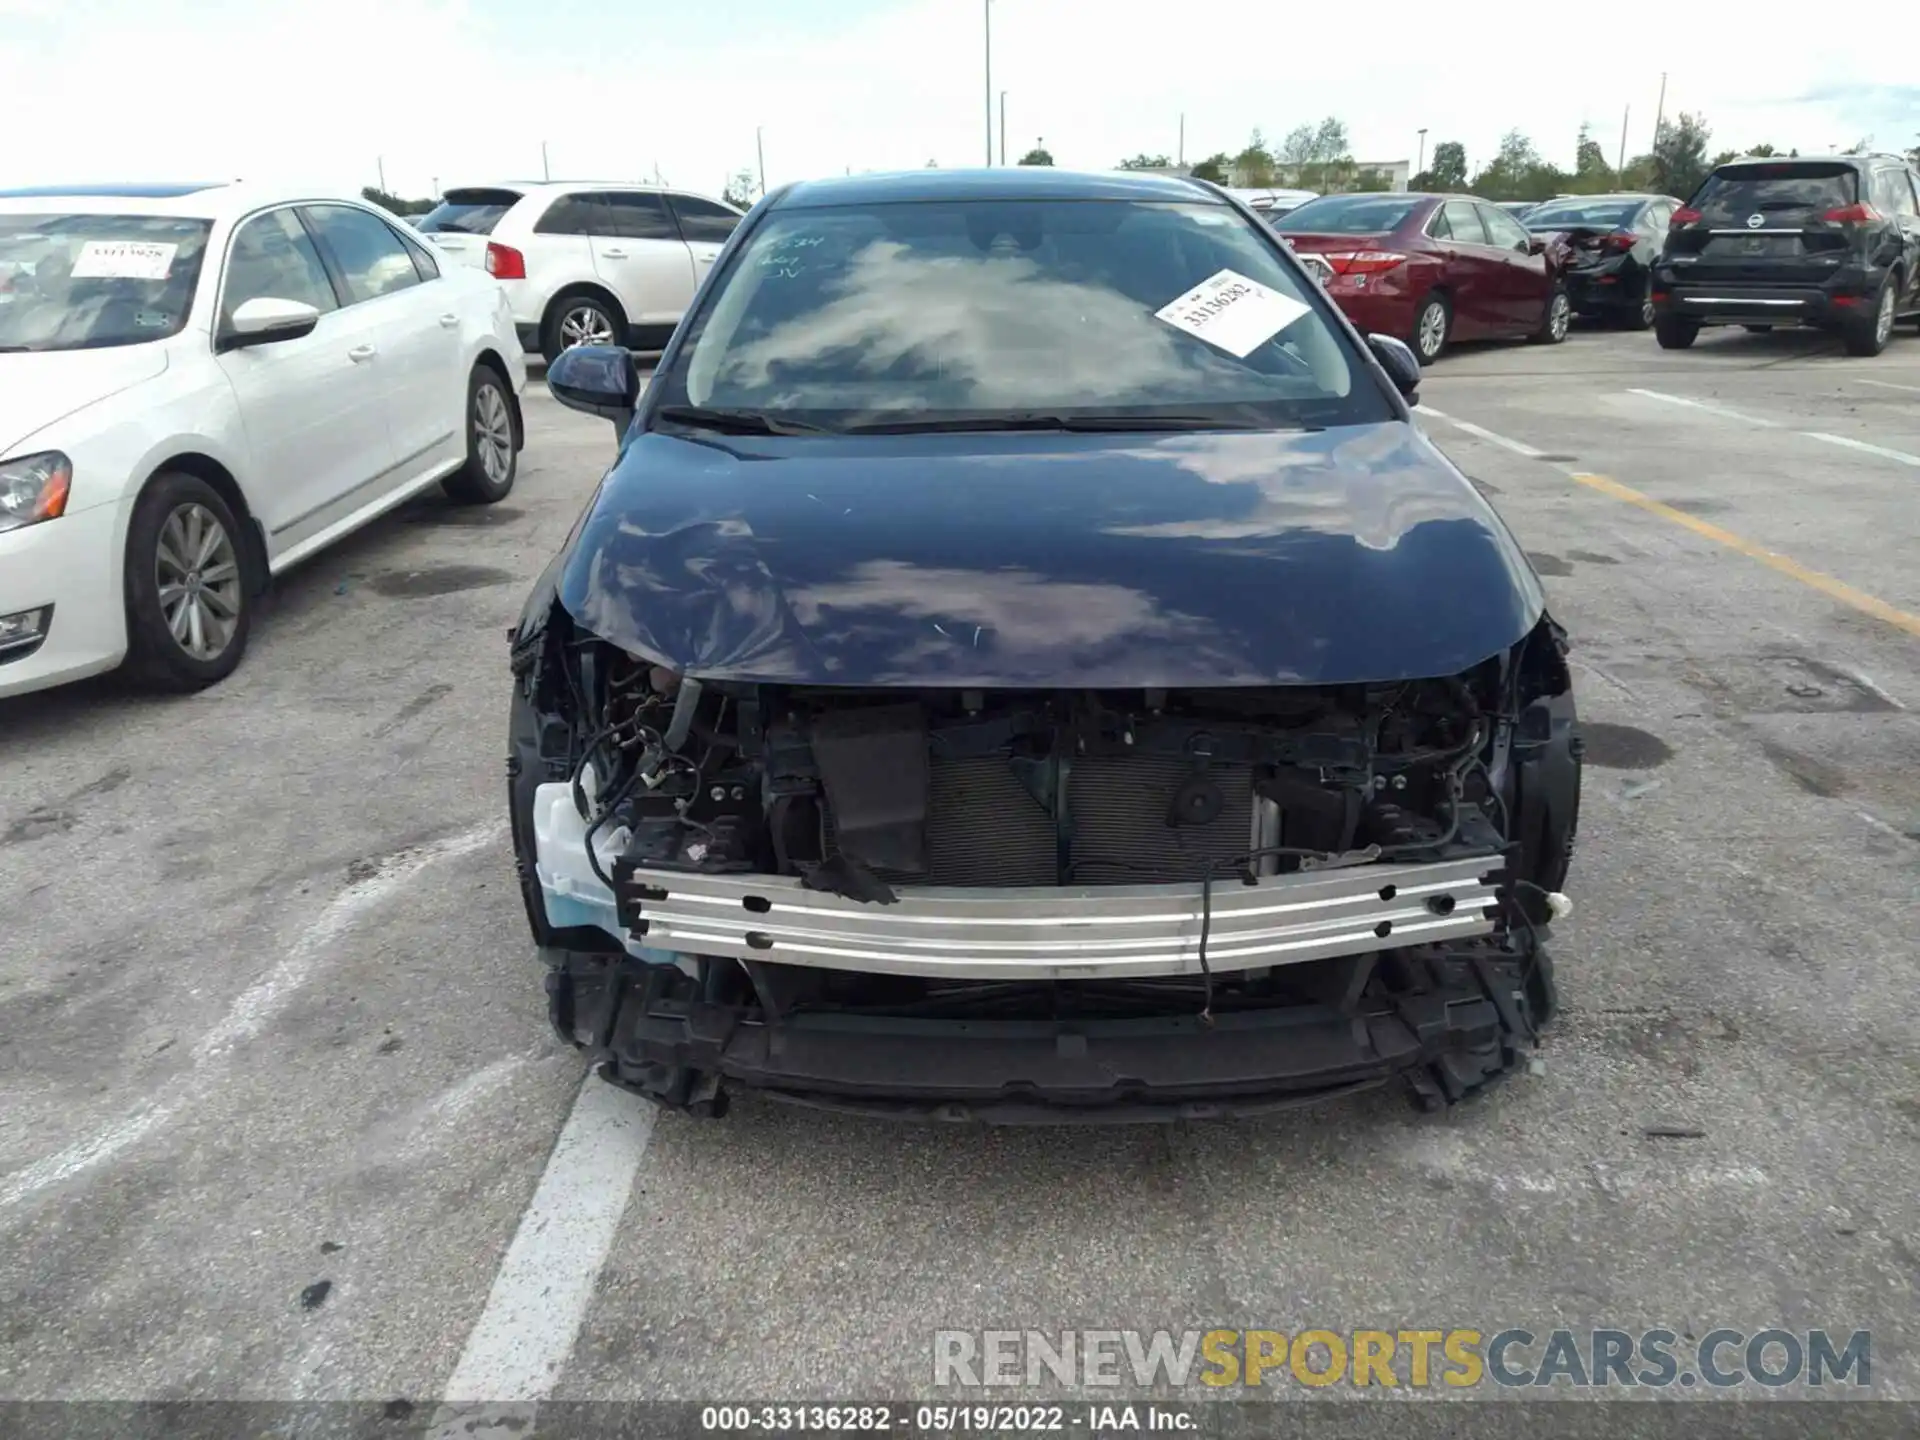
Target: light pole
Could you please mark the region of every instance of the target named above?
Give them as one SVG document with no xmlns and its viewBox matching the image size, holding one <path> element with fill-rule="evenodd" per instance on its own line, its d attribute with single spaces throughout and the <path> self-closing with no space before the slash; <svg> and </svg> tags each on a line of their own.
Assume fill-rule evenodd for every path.
<svg viewBox="0 0 1920 1440">
<path fill-rule="evenodd" d="M 386 193 L 386 181 L 384 173 L 384 162 L 383 157 L 377 157 L 376 161 L 379 180 L 379 187 L 382 193 Z"/>
<path fill-rule="evenodd" d="M 993 90 L 991 74 L 991 0 L 983 0 L 984 56 L 985 68 L 986 124 L 986 163 L 989 168 L 993 166 Z"/>
<path fill-rule="evenodd" d="M 1659 138 L 1659 131 L 1664 115 L 1664 97 L 1667 81 L 1667 74 L 1663 71 L 1656 113 L 1656 121 L 1654 129 L 1654 138 L 1657 145 Z"/>
<path fill-rule="evenodd" d="M 547 141 L 543 140 L 541 144 L 543 175 L 544 180 L 550 181 L 550 167 L 548 157 Z"/>
<path fill-rule="evenodd" d="M 766 188 L 764 158 L 764 149 L 762 135 L 762 127 L 756 126 L 756 150 L 757 154 L 760 191 L 763 198 L 766 193 Z"/>
<path fill-rule="evenodd" d="M 1427 128 L 1423 127 L 1418 130 L 1419 144 L 1418 150 L 1419 158 L 1415 168 L 1415 174 L 1424 173 L 1424 162 L 1425 138 L 1428 132 Z"/>
<path fill-rule="evenodd" d="M 999 163 L 1004 168 L 1007 163 L 1006 138 L 1006 103 L 1007 91 L 1001 90 L 999 94 Z"/>
</svg>

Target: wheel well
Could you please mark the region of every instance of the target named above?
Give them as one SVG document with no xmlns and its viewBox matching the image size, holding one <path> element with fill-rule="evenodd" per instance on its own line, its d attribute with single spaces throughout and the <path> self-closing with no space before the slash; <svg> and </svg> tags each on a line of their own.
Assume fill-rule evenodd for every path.
<svg viewBox="0 0 1920 1440">
<path fill-rule="evenodd" d="M 231 472 L 213 458 L 197 452 L 188 452 L 175 456 L 155 468 L 144 484 L 149 485 L 161 474 L 176 471 L 188 474 L 203 481 L 217 491 L 243 525 L 241 556 L 248 592 L 256 596 L 266 588 L 269 578 L 266 540 L 262 528 L 247 503 L 243 492 Z"/>
<path fill-rule="evenodd" d="M 550 301 L 542 318 L 542 334 L 544 338 L 547 327 L 553 322 L 556 312 L 567 299 L 577 297 L 590 297 L 608 306 L 612 314 L 624 325 L 631 321 L 615 296 L 603 286 L 594 283 L 582 282 L 567 286 L 558 291 Z"/>
<path fill-rule="evenodd" d="M 493 370 L 505 387 L 514 425 L 516 440 L 516 449 L 523 449 L 525 442 L 525 422 L 519 395 L 514 392 L 506 362 L 494 349 L 484 349 L 475 359 L 475 368 L 485 367 Z"/>
</svg>

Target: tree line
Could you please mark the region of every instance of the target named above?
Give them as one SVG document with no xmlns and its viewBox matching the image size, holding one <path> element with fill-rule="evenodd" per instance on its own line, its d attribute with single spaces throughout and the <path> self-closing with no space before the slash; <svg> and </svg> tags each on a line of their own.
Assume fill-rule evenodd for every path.
<svg viewBox="0 0 1920 1440">
<path fill-rule="evenodd" d="M 1781 150 L 1766 142 L 1738 150 L 1710 151 L 1712 131 L 1703 115 L 1687 112 L 1659 122 L 1651 149 L 1611 165 L 1601 143 L 1584 123 L 1578 131 L 1571 170 L 1546 160 L 1529 136 L 1516 129 L 1505 134 L 1494 157 L 1472 171 L 1463 144 L 1452 140 L 1438 142 L 1427 167 L 1409 179 L 1411 190 L 1471 193 L 1492 200 L 1542 200 L 1559 195 L 1628 191 L 1690 197 L 1713 168 L 1741 156 L 1798 156 L 1798 149 Z M 1254 188 L 1285 186 L 1324 192 L 1386 190 L 1390 178 L 1383 172 L 1359 167 L 1351 154 L 1346 126 L 1335 116 L 1313 125 L 1300 125 L 1276 145 L 1269 145 L 1257 128 L 1239 153 L 1217 152 L 1191 167 L 1191 174 L 1221 184 L 1237 183 Z M 1174 165 L 1166 154 L 1142 153 L 1121 161 L 1120 169 L 1167 169 Z M 1871 143 L 1863 138 L 1848 153 L 1864 153 Z M 1908 154 L 1920 166 L 1920 147 Z"/>
<path fill-rule="evenodd" d="M 1342 120 L 1329 116 L 1317 124 L 1297 126 L 1275 145 L 1269 145 L 1261 130 L 1254 129 L 1246 146 L 1236 153 L 1216 152 L 1191 167 L 1192 175 L 1220 184 L 1238 183 L 1251 188 L 1290 187 L 1322 192 L 1387 189 L 1389 178 L 1384 172 L 1359 166 L 1352 155 L 1347 128 Z M 1142 153 L 1120 162 L 1120 169 L 1162 169 L 1172 167 L 1168 156 Z"/>
<path fill-rule="evenodd" d="M 1602 146 L 1583 123 L 1577 135 L 1574 167 L 1567 171 L 1543 158 L 1528 135 L 1515 129 L 1504 136 L 1495 157 L 1470 175 L 1465 147 L 1455 140 L 1437 143 L 1429 167 L 1410 178 L 1409 189 L 1471 193 L 1493 200 L 1542 200 L 1565 194 L 1595 194 L 1615 191 L 1666 194 L 1683 200 L 1689 198 L 1715 167 L 1744 156 L 1793 158 L 1799 155 L 1797 148 L 1780 149 L 1768 142 L 1710 153 L 1712 131 L 1704 116 L 1685 111 L 1676 119 L 1659 121 L 1651 150 L 1627 158 L 1624 164 L 1609 164 Z M 1870 140 L 1862 138 L 1845 153 L 1865 153 L 1870 147 Z M 1920 164 L 1920 149 L 1909 156 Z"/>
</svg>

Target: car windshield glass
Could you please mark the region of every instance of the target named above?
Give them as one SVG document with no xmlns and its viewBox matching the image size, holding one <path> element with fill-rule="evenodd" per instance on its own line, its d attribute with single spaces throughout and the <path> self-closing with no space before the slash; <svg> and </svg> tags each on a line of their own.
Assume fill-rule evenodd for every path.
<svg viewBox="0 0 1920 1440">
<path fill-rule="evenodd" d="M 521 198 L 515 191 L 475 189 L 450 191 L 435 208 L 414 222 L 417 228 L 424 233 L 445 232 L 484 235 L 490 234 L 503 216 Z"/>
<path fill-rule="evenodd" d="M 1817 162 L 1810 164 L 1780 164 L 1724 168 L 1710 176 L 1696 196 L 1691 207 L 1699 211 L 1706 225 L 1744 225 L 1752 214 L 1779 216 L 1792 212 L 1822 212 L 1855 204 L 1855 172 L 1848 166 Z"/>
<path fill-rule="evenodd" d="M 757 226 L 696 316 L 673 364 L 654 381 L 662 404 L 755 414 L 831 428 L 935 426 L 1001 416 L 1013 425 L 1134 415 L 1251 428 L 1322 426 L 1391 418 L 1391 406 L 1332 323 L 1315 286 L 1297 275 L 1257 227 L 1221 204 L 985 199 L 775 210 Z M 1210 299 L 1177 303 L 1226 272 Z"/>
<path fill-rule="evenodd" d="M 1617 227 L 1628 224 L 1642 202 L 1590 201 L 1586 202 L 1552 202 L 1531 210 L 1524 215 L 1524 222 L 1530 229 L 1539 230 L 1580 227 Z"/>
<path fill-rule="evenodd" d="M 1275 227 L 1283 232 L 1304 233 L 1367 234 L 1391 231 L 1409 216 L 1419 202 L 1401 195 L 1369 195 L 1325 196 L 1309 201 L 1288 213 Z"/>
<path fill-rule="evenodd" d="M 69 350 L 139 344 L 166 338 L 181 330 L 192 304 L 210 227 L 206 220 L 114 214 L 0 213 L 0 350 Z"/>
</svg>

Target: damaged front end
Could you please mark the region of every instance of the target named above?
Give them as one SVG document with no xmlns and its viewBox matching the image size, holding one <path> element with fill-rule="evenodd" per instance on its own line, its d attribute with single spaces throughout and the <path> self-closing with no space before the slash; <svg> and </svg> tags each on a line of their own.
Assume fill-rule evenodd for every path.
<svg viewBox="0 0 1920 1440">
<path fill-rule="evenodd" d="M 553 1027 L 597 1058 L 607 1079 L 666 1104 L 718 1115 L 731 1085 L 817 1106 L 937 1118 L 1021 1121 L 1197 1117 L 1269 1110 L 1402 1079 L 1429 1109 L 1461 1099 L 1518 1063 L 1555 1006 L 1545 939 L 1575 840 L 1581 767 L 1562 631 L 1544 616 L 1515 644 L 1460 673 L 1387 683 L 1111 689 L 844 687 L 680 675 L 588 633 L 550 591 L 517 633 L 509 787 L 522 890 L 543 959 Z"/>
</svg>

